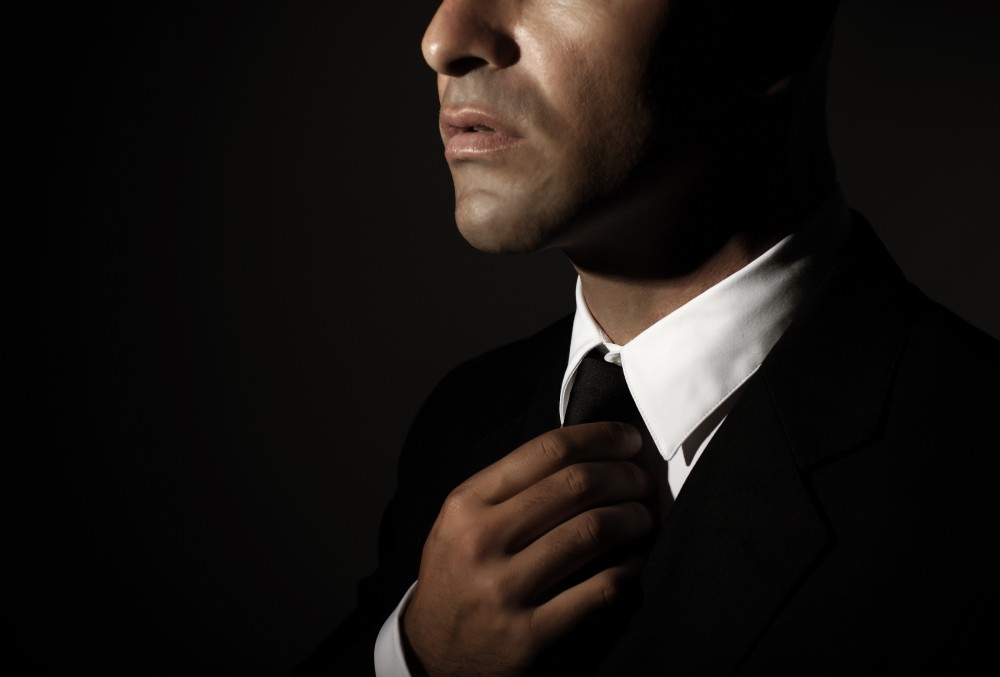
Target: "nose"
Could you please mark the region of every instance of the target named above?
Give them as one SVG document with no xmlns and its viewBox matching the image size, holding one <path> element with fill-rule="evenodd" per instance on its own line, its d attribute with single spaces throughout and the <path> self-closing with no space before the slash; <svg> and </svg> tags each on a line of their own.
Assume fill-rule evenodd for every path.
<svg viewBox="0 0 1000 677">
<path fill-rule="evenodd" d="M 444 0 L 428 26 L 422 40 L 422 53 L 428 65 L 441 75 L 459 77 L 477 69 L 500 69 L 508 67 L 517 62 L 520 55 L 518 46 L 512 34 L 512 2 L 505 0 Z"/>
</svg>

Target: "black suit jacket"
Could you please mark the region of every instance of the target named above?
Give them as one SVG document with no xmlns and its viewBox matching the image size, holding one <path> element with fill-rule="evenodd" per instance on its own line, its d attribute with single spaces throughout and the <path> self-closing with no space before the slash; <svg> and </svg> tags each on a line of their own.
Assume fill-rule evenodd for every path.
<svg viewBox="0 0 1000 677">
<path fill-rule="evenodd" d="M 863 218 L 857 215 L 846 252 L 749 383 L 692 472 L 655 541 L 641 575 L 641 593 L 634 601 L 553 648 L 539 671 L 561 674 L 642 675 L 722 675 L 965 674 L 977 655 L 993 656 L 997 582 L 997 495 L 1000 344 L 927 299 L 904 278 Z M 371 675 L 373 646 L 379 628 L 417 575 L 421 547 L 445 495 L 465 478 L 541 432 L 558 426 L 557 401 L 571 333 L 569 316 L 528 339 L 497 349 L 457 368 L 438 385 L 418 415 L 401 455 L 397 489 L 380 528 L 379 569 L 359 586 L 357 611 L 297 670 L 301 674 Z"/>
</svg>

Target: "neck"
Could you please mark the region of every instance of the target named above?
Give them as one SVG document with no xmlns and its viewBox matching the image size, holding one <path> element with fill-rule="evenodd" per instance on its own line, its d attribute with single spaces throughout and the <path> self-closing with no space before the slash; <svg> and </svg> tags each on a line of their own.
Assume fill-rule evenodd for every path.
<svg viewBox="0 0 1000 677">
<path fill-rule="evenodd" d="M 650 326 L 750 263 L 793 231 L 797 224 L 816 208 L 834 187 L 832 181 L 821 189 L 806 190 L 801 187 L 776 202 L 773 191 L 767 199 L 759 190 L 745 195 L 728 190 L 725 199 L 715 196 L 706 203 L 730 205 L 726 208 L 677 209 L 677 205 L 658 204 L 656 210 L 617 211 L 617 218 L 607 215 L 613 227 L 605 230 L 602 245 L 563 248 L 580 277 L 582 292 L 591 314 L 614 343 L 624 345 Z"/>
<path fill-rule="evenodd" d="M 714 285 L 741 269 L 779 241 L 780 237 L 775 236 L 765 239 L 750 239 L 740 236 L 734 236 L 712 255 L 690 270 L 670 277 L 628 277 L 575 266 L 580 277 L 583 296 L 592 315 L 612 341 L 619 345 L 625 345 L 644 330 Z"/>
<path fill-rule="evenodd" d="M 704 168 L 688 166 L 677 171 L 654 175 L 587 216 L 580 225 L 578 239 L 560 246 L 580 276 L 583 295 L 592 315 L 612 341 L 622 346 L 653 324 L 753 261 L 787 235 L 836 188 L 836 175 L 823 124 L 791 124 L 808 115 L 790 113 L 786 124 L 778 127 L 792 131 L 773 138 L 761 133 L 747 134 L 748 143 L 758 143 L 758 147 L 737 146 L 732 154 L 711 159 Z M 807 105 L 820 106 L 821 96 L 804 97 Z M 823 119 L 815 110 L 809 120 Z"/>
</svg>

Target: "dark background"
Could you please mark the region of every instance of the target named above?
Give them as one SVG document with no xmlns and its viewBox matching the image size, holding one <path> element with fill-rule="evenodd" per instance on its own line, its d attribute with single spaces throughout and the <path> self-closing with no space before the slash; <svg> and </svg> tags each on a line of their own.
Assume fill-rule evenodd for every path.
<svg viewBox="0 0 1000 677">
<path fill-rule="evenodd" d="M 4 257 L 9 315 L 5 400 L 13 462 L 8 561 L 19 566 L 8 587 L 5 623 L 36 673 L 79 666 L 135 674 L 282 674 L 334 628 L 353 603 L 353 584 L 374 566 L 377 520 L 393 488 L 398 447 L 423 397 L 446 369 L 484 349 L 533 331 L 572 307 L 573 273 L 557 253 L 514 258 L 485 256 L 468 247 L 453 228 L 450 181 L 437 136 L 434 79 L 420 57 L 419 41 L 434 2 L 355 3 L 163 2 L 95 2 L 12 14 L 5 24 L 7 143 Z M 846 0 L 840 10 L 831 85 L 831 135 L 845 194 L 872 222 L 911 279 L 969 321 L 998 337 L 1000 136 L 1000 3 L 983 1 Z"/>
</svg>

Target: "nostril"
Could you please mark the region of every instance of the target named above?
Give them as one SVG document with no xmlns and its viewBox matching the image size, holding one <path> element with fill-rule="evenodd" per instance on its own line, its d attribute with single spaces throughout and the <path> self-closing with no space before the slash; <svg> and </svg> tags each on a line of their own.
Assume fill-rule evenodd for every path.
<svg viewBox="0 0 1000 677">
<path fill-rule="evenodd" d="M 520 49 L 509 27 L 512 18 L 494 7 L 490 9 L 489 3 L 473 2 L 469 0 L 456 0 L 450 3 L 446 0 L 441 5 L 424 34 L 421 44 L 423 55 L 428 64 L 441 75 L 460 77 L 480 69 L 499 70 L 515 65 L 520 57 Z"/>
<path fill-rule="evenodd" d="M 467 74 L 477 69 L 487 65 L 487 61 L 482 58 L 471 56 L 456 59 L 449 62 L 445 74 L 454 77 L 459 77 Z"/>
</svg>

